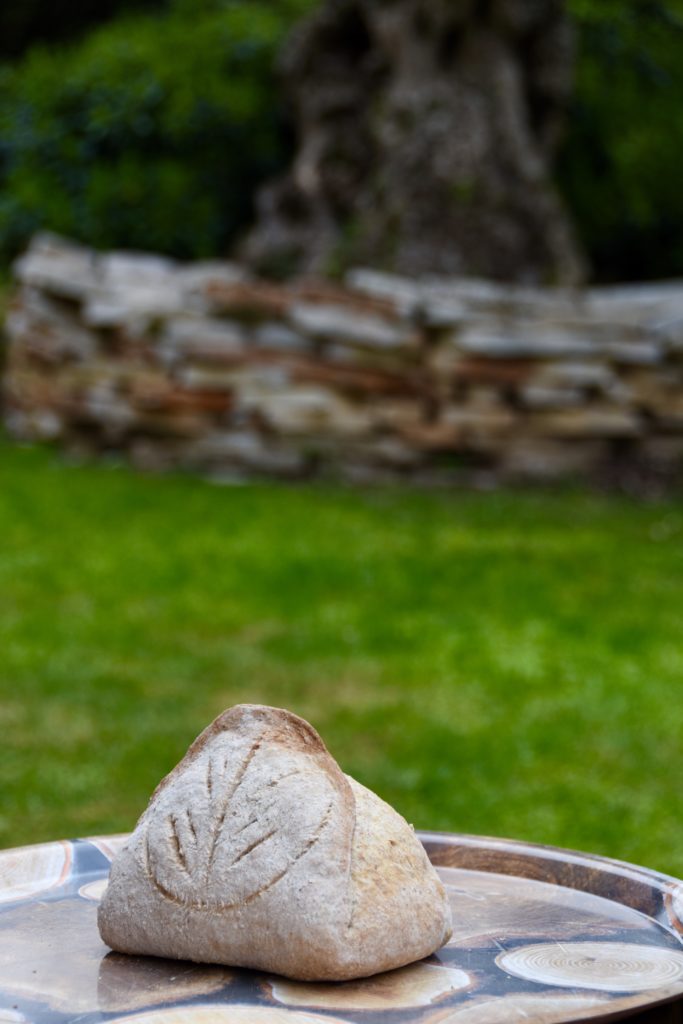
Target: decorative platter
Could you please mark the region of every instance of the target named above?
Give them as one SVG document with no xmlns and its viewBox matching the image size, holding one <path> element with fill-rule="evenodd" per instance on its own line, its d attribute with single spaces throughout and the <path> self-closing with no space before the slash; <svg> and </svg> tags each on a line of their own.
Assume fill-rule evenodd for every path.
<svg viewBox="0 0 683 1024">
<path fill-rule="evenodd" d="M 454 933 L 448 944 L 425 961 L 363 981 L 321 984 L 299 983 L 257 972 L 112 953 L 99 939 L 95 910 L 106 885 L 110 861 L 127 837 L 115 836 L 53 843 L 0 852 L 0 1024 L 91 1024 L 126 1021 L 132 1024 L 502 1024 L 561 1024 L 615 1021 L 683 1022 L 683 882 L 645 869 L 589 855 L 509 841 L 433 833 L 419 833 L 447 888 L 453 909 Z"/>
</svg>

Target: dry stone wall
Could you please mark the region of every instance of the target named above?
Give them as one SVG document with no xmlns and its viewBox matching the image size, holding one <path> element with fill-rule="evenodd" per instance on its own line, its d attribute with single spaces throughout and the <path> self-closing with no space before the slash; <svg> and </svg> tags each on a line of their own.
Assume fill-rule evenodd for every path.
<svg viewBox="0 0 683 1024">
<path fill-rule="evenodd" d="M 368 270 L 352 271 L 343 286 L 310 279 L 279 285 L 252 278 L 238 265 L 215 262 L 182 265 L 158 256 L 127 253 L 100 254 L 52 236 L 41 235 L 16 265 L 17 288 L 7 321 L 8 346 L 4 383 L 4 415 L 10 434 L 21 439 L 50 439 L 80 453 L 118 451 L 144 469 L 188 468 L 230 479 L 261 474 L 291 478 L 319 475 L 362 481 L 402 478 L 433 482 L 595 477 L 619 467 L 676 476 L 683 465 L 683 282 L 577 291 L 532 289 L 469 279 L 404 279 Z"/>
</svg>

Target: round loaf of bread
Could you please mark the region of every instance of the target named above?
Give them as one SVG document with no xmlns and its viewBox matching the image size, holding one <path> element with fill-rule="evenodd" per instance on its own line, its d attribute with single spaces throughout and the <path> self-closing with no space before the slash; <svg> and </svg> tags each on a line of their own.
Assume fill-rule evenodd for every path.
<svg viewBox="0 0 683 1024">
<path fill-rule="evenodd" d="M 132 835 L 112 864 L 109 884 L 99 908 L 98 921 L 102 939 L 116 951 L 261 969 L 304 980 L 341 980 L 361 977 L 402 966 L 432 953 L 450 937 L 450 912 L 445 891 L 413 830 L 397 812 L 370 791 L 343 773 L 309 723 L 285 710 L 255 705 L 239 705 L 224 712 L 198 737 L 180 763 L 158 786 Z"/>
</svg>

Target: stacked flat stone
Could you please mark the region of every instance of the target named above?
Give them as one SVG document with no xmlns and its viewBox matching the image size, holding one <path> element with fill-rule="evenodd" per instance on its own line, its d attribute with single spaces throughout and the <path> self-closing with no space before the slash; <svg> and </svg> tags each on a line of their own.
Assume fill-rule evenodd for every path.
<svg viewBox="0 0 683 1024">
<path fill-rule="evenodd" d="M 53 440 L 78 453 L 116 452 L 147 469 L 188 468 L 228 479 L 261 474 L 297 478 L 319 475 L 366 482 L 406 478 L 430 482 L 467 480 L 546 479 L 594 476 L 613 464 L 658 467 L 673 477 L 683 465 L 683 282 L 589 289 L 582 291 L 505 286 L 475 279 L 405 279 L 369 270 L 354 270 L 343 285 L 306 279 L 278 285 L 254 278 L 236 264 L 217 262 L 181 264 L 162 257 L 135 253 L 99 253 L 52 236 L 40 235 L 16 265 L 17 286 L 7 321 L 8 346 L 4 383 L 4 416 L 11 435 L 24 440 Z"/>
</svg>

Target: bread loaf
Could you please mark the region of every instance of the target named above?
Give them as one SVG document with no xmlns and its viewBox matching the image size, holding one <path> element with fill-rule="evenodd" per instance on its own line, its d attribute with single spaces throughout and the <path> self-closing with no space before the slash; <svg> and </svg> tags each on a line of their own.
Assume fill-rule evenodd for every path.
<svg viewBox="0 0 683 1024">
<path fill-rule="evenodd" d="M 443 887 L 411 827 L 390 806 L 341 771 L 312 726 L 287 710 L 241 704 L 224 712 L 198 737 L 176 768 L 159 784 L 129 841 L 113 861 L 108 888 L 99 908 L 98 923 L 103 940 L 116 951 L 262 969 L 301 980 L 338 980 L 362 977 L 404 965 L 436 951 L 450 936 L 450 912 Z"/>
</svg>

